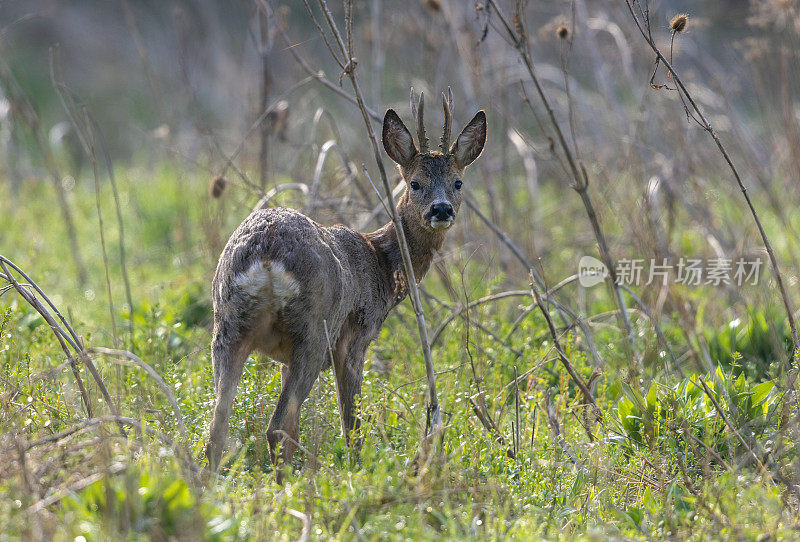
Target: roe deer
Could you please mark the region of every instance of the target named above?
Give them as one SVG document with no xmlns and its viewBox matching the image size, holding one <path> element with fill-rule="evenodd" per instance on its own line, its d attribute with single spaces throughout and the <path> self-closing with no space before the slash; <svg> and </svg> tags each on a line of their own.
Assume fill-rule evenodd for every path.
<svg viewBox="0 0 800 542">
<path fill-rule="evenodd" d="M 392 221 L 373 233 L 361 233 L 341 225 L 324 227 L 292 209 L 274 208 L 254 210 L 233 233 L 221 254 L 213 282 L 214 324 L 212 354 L 216 401 L 206 453 L 211 468 L 218 468 L 226 439 L 234 396 L 247 357 L 255 349 L 281 363 L 281 391 L 266 433 L 272 461 L 276 464 L 278 443 L 283 461 L 288 463 L 299 441 L 300 409 L 320 372 L 330 366 L 329 346 L 332 354 L 342 429 L 349 445 L 351 432 L 358 429 L 355 400 L 360 391 L 366 348 L 379 332 L 387 313 L 407 295 L 400 249 Z M 396 163 L 407 187 L 396 206 L 409 248 L 415 277 L 420 280 L 429 268 L 434 252 L 440 248 L 460 206 L 463 171 L 481 154 L 486 138 L 486 115 L 480 110 L 449 147 L 453 97 L 443 98 L 444 128 L 439 151 L 429 151 L 423 121 L 423 95 L 415 108 L 419 150 L 412 136 L 394 110 L 388 108 L 383 121 L 382 138 L 385 151 Z"/>
</svg>

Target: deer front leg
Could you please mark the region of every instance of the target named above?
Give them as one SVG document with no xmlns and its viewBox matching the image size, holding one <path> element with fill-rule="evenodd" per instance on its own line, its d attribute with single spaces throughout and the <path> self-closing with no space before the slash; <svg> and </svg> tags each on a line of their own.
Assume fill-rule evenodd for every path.
<svg viewBox="0 0 800 542">
<path fill-rule="evenodd" d="M 338 356 L 334 358 L 334 369 L 337 386 L 342 429 L 347 444 L 351 446 L 351 436 L 355 438 L 353 443 L 356 448 L 360 447 L 360 440 L 357 435 L 360 428 L 360 421 L 357 414 L 356 396 L 360 395 L 363 376 L 363 368 L 366 349 L 371 339 L 367 335 L 354 338 L 347 349 L 337 349 Z"/>
</svg>

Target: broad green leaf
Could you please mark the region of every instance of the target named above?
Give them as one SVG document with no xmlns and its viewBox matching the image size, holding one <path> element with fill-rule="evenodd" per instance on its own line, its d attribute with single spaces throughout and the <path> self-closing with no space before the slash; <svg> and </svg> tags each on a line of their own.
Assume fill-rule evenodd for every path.
<svg viewBox="0 0 800 542">
<path fill-rule="evenodd" d="M 773 389 L 775 385 L 773 381 L 768 381 L 757 385 L 752 388 L 752 400 L 754 406 L 758 406 L 766 400 L 770 393 Z"/>
</svg>

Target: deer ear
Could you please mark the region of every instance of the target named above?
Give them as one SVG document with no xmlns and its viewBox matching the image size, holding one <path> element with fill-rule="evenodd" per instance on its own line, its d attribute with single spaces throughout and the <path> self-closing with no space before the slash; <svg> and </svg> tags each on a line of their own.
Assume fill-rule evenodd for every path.
<svg viewBox="0 0 800 542">
<path fill-rule="evenodd" d="M 387 109 L 383 123 L 382 135 L 383 145 L 386 152 L 391 159 L 402 167 L 407 167 L 418 153 L 411 134 L 397 114 L 393 109 Z"/>
<path fill-rule="evenodd" d="M 486 139 L 487 124 L 485 112 L 481 109 L 463 129 L 450 148 L 450 153 L 454 158 L 459 168 L 463 169 L 474 161 L 481 153 L 484 147 Z"/>
</svg>

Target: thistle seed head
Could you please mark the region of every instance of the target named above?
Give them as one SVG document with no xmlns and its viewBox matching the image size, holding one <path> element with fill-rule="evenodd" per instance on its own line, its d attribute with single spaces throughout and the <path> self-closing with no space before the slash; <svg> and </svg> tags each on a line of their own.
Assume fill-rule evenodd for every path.
<svg viewBox="0 0 800 542">
<path fill-rule="evenodd" d="M 209 188 L 209 192 L 211 197 L 215 199 L 220 198 L 223 194 L 228 183 L 227 179 L 221 176 L 216 176 L 211 182 Z"/>
<path fill-rule="evenodd" d="M 688 18 L 688 14 L 682 13 L 673 17 L 670 23 L 670 28 L 673 32 L 678 33 L 683 32 L 687 26 Z"/>
</svg>

